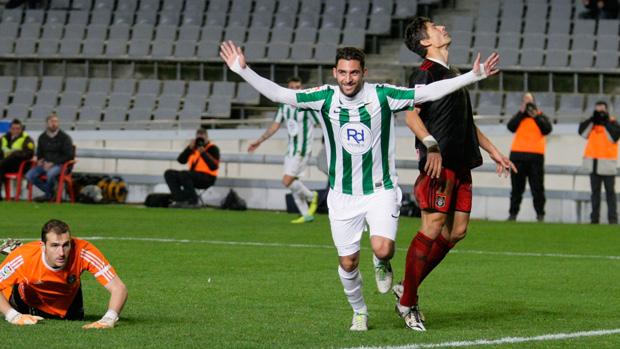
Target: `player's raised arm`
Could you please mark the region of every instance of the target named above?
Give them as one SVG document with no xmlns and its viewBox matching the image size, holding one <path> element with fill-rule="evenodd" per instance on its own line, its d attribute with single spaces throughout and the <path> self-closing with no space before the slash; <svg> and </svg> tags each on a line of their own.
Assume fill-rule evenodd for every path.
<svg viewBox="0 0 620 349">
<path fill-rule="evenodd" d="M 449 79 L 439 81 L 426 85 L 415 88 L 415 97 L 414 102 L 417 104 L 437 100 L 457 90 L 470 84 L 496 74 L 500 70 L 496 67 L 499 62 L 499 55 L 494 52 L 487 59 L 483 64 L 480 64 L 480 56 L 479 52 L 473 65 L 473 69 L 468 73 Z"/>
<path fill-rule="evenodd" d="M 231 41 L 224 41 L 220 47 L 220 56 L 226 63 L 230 69 L 239 75 L 252 86 L 263 95 L 272 101 L 297 106 L 296 91 L 291 89 L 285 88 L 268 79 L 262 77 L 247 66 L 242 49 Z"/>
</svg>

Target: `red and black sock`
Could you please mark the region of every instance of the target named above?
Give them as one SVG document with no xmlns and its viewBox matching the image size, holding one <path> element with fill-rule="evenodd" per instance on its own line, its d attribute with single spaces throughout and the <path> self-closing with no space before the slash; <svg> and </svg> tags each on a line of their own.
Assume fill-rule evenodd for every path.
<svg viewBox="0 0 620 349">
<path fill-rule="evenodd" d="M 418 301 L 418 288 L 422 280 L 422 275 L 428 260 L 428 256 L 431 250 L 434 241 L 421 232 L 418 232 L 410 244 L 407 254 L 405 272 L 405 277 L 403 281 L 404 289 L 403 295 L 400 300 L 401 305 L 410 307 L 416 305 Z"/>
<path fill-rule="evenodd" d="M 441 234 L 435 239 L 428 257 L 428 260 L 420 282 L 424 280 L 437 265 L 442 261 L 449 251 L 453 248 L 455 244 L 450 242 Z"/>
</svg>

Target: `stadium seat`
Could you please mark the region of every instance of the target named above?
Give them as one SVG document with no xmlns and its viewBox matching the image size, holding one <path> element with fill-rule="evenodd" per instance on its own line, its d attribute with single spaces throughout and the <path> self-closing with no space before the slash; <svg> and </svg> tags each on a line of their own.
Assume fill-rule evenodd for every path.
<svg viewBox="0 0 620 349">
<path fill-rule="evenodd" d="M 411 51 L 407 48 L 405 44 L 401 44 L 399 51 L 399 63 L 407 65 L 411 65 L 420 63 L 421 62 L 421 58 L 415 53 Z M 452 53 L 450 57 L 452 58 Z"/>
<path fill-rule="evenodd" d="M 104 49 L 104 40 L 97 39 L 95 40 L 85 40 L 83 46 L 82 51 L 82 55 L 86 57 L 91 57 L 96 58 L 100 57 L 103 53 Z"/>
<path fill-rule="evenodd" d="M 86 106 L 103 108 L 105 105 L 107 101 L 107 94 L 92 92 L 88 92 L 84 98 L 84 105 Z"/>
<path fill-rule="evenodd" d="M 474 21 L 473 17 L 469 16 L 464 16 L 458 15 L 452 17 L 451 27 L 448 27 L 450 33 L 453 32 L 458 31 L 467 32 L 471 33 L 473 30 Z"/>
<path fill-rule="evenodd" d="M 365 35 L 364 31 L 356 30 L 346 29 L 343 33 L 341 45 L 346 46 L 358 47 L 363 49 L 365 46 Z"/>
<path fill-rule="evenodd" d="M 85 39 L 88 40 L 103 40 L 107 39 L 107 35 L 108 27 L 107 25 L 91 25 L 87 27 L 87 30 Z"/>
<path fill-rule="evenodd" d="M 219 43 L 215 42 L 206 42 L 202 41 L 198 43 L 197 54 L 197 58 L 207 60 L 214 59 L 219 59 Z"/>
<path fill-rule="evenodd" d="M 452 64 L 461 65 L 466 64 L 470 63 L 469 62 L 470 53 L 469 48 L 460 47 L 456 47 L 450 50 L 450 60 Z"/>
<path fill-rule="evenodd" d="M 185 90 L 185 82 L 181 80 L 164 80 L 163 83 L 162 95 L 176 95 L 181 96 L 184 94 Z"/>
<path fill-rule="evenodd" d="M 557 67 L 559 68 L 568 66 L 568 51 L 564 50 L 557 50 L 553 49 L 551 50 L 547 50 L 546 56 L 545 65 L 551 67 Z"/>
<path fill-rule="evenodd" d="M 498 42 L 498 46 L 497 47 L 501 49 L 518 49 L 520 48 L 520 44 L 521 38 L 519 34 L 513 33 L 506 33 L 502 32 L 499 36 Z M 454 41 L 454 36 L 453 39 Z"/>
<path fill-rule="evenodd" d="M 223 39 L 226 40 L 231 40 L 234 42 L 239 42 L 237 43 L 245 42 L 246 32 L 246 28 L 245 26 L 241 26 L 233 25 L 235 26 L 230 26 L 226 27 Z"/>
<path fill-rule="evenodd" d="M 365 14 L 361 14 L 357 16 L 350 16 L 346 17 L 345 26 L 345 30 L 348 29 L 366 30 L 368 23 L 368 18 Z"/>
<path fill-rule="evenodd" d="M 583 113 L 584 96 L 581 94 L 561 94 L 559 100 L 559 105 L 558 109 L 556 113 L 560 118 L 564 117 L 577 116 L 581 116 Z"/>
<path fill-rule="evenodd" d="M 491 33 L 495 34 L 497 31 L 497 18 L 493 18 L 479 17 L 477 21 L 476 22 L 476 35 L 486 33 Z"/>
<path fill-rule="evenodd" d="M 205 114 L 209 117 L 227 118 L 230 117 L 231 109 L 231 98 L 228 96 L 219 95 L 221 96 L 213 96 L 209 98 L 208 108 Z"/>
<path fill-rule="evenodd" d="M 77 107 L 81 106 L 82 102 L 82 92 L 70 91 L 66 90 L 61 96 L 59 105 L 65 107 Z"/>
<path fill-rule="evenodd" d="M 128 41 L 129 39 L 130 27 L 128 24 L 116 24 L 112 26 L 111 26 L 109 30 L 109 39 L 112 40 L 123 40 Z"/>
<path fill-rule="evenodd" d="M 584 35 L 582 34 L 577 34 L 572 36 L 572 50 L 594 50 L 595 37 L 591 34 Z"/>
<path fill-rule="evenodd" d="M 528 17 L 526 20 L 523 32 L 525 34 L 535 34 L 539 35 L 546 32 L 546 22 L 543 18 L 543 20 L 537 19 L 533 19 Z"/>
<path fill-rule="evenodd" d="M 199 39 L 201 27 L 191 24 L 187 24 L 180 27 L 179 28 L 179 32 L 178 39 L 179 41 L 186 40 L 191 40 L 196 41 Z"/>
<path fill-rule="evenodd" d="M 294 43 L 291 47 L 291 54 L 290 58 L 294 61 L 298 62 L 309 61 L 313 58 L 313 46 L 309 45 L 305 43 Z"/>
<path fill-rule="evenodd" d="M 151 41 L 150 39 L 146 40 L 142 40 L 132 39 L 129 46 L 128 54 L 130 57 L 143 58 L 150 55 Z"/>
<path fill-rule="evenodd" d="M 11 22 L 18 23 L 18 24 L 22 22 L 23 14 L 23 10 L 19 8 L 15 9 L 5 9 L 2 13 L 2 22 Z"/>
<path fill-rule="evenodd" d="M 163 95 L 159 97 L 157 110 L 158 109 L 171 109 L 175 111 L 176 112 L 179 108 L 181 100 L 181 95 L 175 95 L 171 94 L 169 95 Z"/>
<path fill-rule="evenodd" d="M 287 44 L 291 43 L 293 34 L 293 29 L 286 27 L 282 27 L 276 29 L 272 31 L 271 41 L 269 42 L 274 43 L 282 43 Z"/>
<path fill-rule="evenodd" d="M 551 92 L 546 92 L 542 93 L 536 93 L 535 98 L 537 105 L 546 115 L 551 116 L 555 115 L 556 109 L 556 94 Z"/>
<path fill-rule="evenodd" d="M 151 24 L 141 23 L 143 24 L 137 24 L 132 27 L 132 38 L 131 36 L 132 41 L 137 40 L 146 40 L 150 41 L 151 40 L 153 36 L 154 26 Z"/>
<path fill-rule="evenodd" d="M 93 78 L 89 80 L 89 85 L 88 92 L 91 93 L 107 94 L 110 92 L 112 84 L 112 80 L 108 78 Z"/>
<path fill-rule="evenodd" d="M 619 39 L 620 39 L 617 35 L 613 36 L 606 35 L 604 36 L 598 36 L 597 39 L 597 51 L 609 51 L 613 50 L 617 51 L 619 47 Z"/>
<path fill-rule="evenodd" d="M 51 114 L 54 110 L 54 107 L 51 105 L 36 105 L 31 108 L 31 110 L 30 117 L 31 121 L 44 122 L 45 118 Z"/>
<path fill-rule="evenodd" d="M 16 84 L 15 91 L 20 91 L 24 90 L 29 91 L 36 91 L 38 88 L 38 79 L 37 77 L 29 76 L 19 76 L 17 79 Z"/>
<path fill-rule="evenodd" d="M 65 36 L 60 42 L 59 55 L 65 57 L 74 57 L 79 55 L 81 50 L 81 42 L 74 39 L 70 39 Z"/>
<path fill-rule="evenodd" d="M 16 38 L 18 33 L 19 28 L 19 24 L 14 22 L 3 22 L 1 23 L 0 24 L 0 37 L 5 38 Z"/>
<path fill-rule="evenodd" d="M 13 77 L 7 76 L 0 76 L 0 92 L 9 92 L 13 91 Z"/>
<path fill-rule="evenodd" d="M 290 48 L 289 45 L 281 43 L 270 43 L 268 47 L 268 51 L 267 56 L 268 59 L 273 60 L 280 61 L 288 59 L 289 57 Z"/>
<path fill-rule="evenodd" d="M 60 76 L 43 76 L 41 80 L 41 84 L 40 91 L 46 91 L 58 93 L 62 90 L 63 78 Z"/>
<path fill-rule="evenodd" d="M 525 49 L 537 49 L 541 50 L 545 48 L 545 36 L 543 35 L 531 33 L 532 34 L 527 34 L 523 35 L 523 43 L 522 48 Z"/>
<path fill-rule="evenodd" d="M 62 39 L 63 41 L 67 40 L 79 43 L 84 37 L 85 32 L 86 28 L 84 24 L 69 24 L 65 26 L 65 30 L 64 35 Z"/>
<path fill-rule="evenodd" d="M 590 20 L 576 20 L 573 24 L 573 32 L 572 30 L 573 35 L 594 35 L 595 31 L 596 21 Z"/>
<path fill-rule="evenodd" d="M 502 94 L 498 92 L 479 92 L 479 101 L 477 107 L 477 114 L 482 115 L 499 116 L 501 112 L 502 108 Z"/>
<path fill-rule="evenodd" d="M 41 31 L 41 24 L 39 23 L 25 23 L 21 25 L 19 38 L 22 39 L 38 39 L 40 35 Z"/>
<path fill-rule="evenodd" d="M 54 91 L 39 91 L 39 92 L 36 97 L 36 105 L 44 105 L 53 107 L 56 106 L 58 97 L 58 92 Z"/>
<path fill-rule="evenodd" d="M 111 10 L 107 9 L 96 9 L 98 10 L 94 10 L 91 14 L 91 18 L 90 25 L 110 25 L 112 16 L 112 14 Z M 99 3 L 98 1 L 97 4 Z"/>
<path fill-rule="evenodd" d="M 204 42 L 216 42 L 218 43 L 222 41 L 223 31 L 223 26 L 218 26 L 208 25 L 201 28 L 201 38 L 200 40 Z"/>
<path fill-rule="evenodd" d="M 64 29 L 64 24 L 53 23 L 51 24 L 47 24 L 43 26 L 43 31 L 41 37 L 43 39 L 53 39 L 58 40 L 62 38 L 63 31 Z"/>
<path fill-rule="evenodd" d="M 596 103 L 599 101 L 603 101 L 607 103 L 608 107 L 608 108 L 612 108 L 613 106 L 611 98 L 609 95 L 588 94 L 586 99 L 587 103 L 584 112 L 585 115 L 591 115 L 595 108 Z M 618 112 L 614 109 L 612 109 L 612 114 Z"/>
<path fill-rule="evenodd" d="M 152 110 L 154 109 L 157 96 L 150 94 L 138 94 L 134 96 L 134 100 L 133 107 L 135 109 L 145 109 Z"/>
<path fill-rule="evenodd" d="M 620 21 L 616 19 L 600 19 L 599 21 L 598 19 L 598 24 L 597 35 L 600 36 L 617 36 L 619 33 Z"/>
<path fill-rule="evenodd" d="M 246 82 L 240 82 L 238 85 L 237 95 L 233 101 L 235 103 L 247 105 L 258 105 L 260 101 L 260 96 L 259 92 Z"/>
<path fill-rule="evenodd" d="M 399 19 L 405 19 L 410 18 L 416 15 L 417 11 L 417 0 L 396 0 L 394 18 Z"/>
<path fill-rule="evenodd" d="M 236 27 L 241 28 L 247 28 L 250 22 L 250 13 L 249 11 L 250 7 L 248 7 L 248 8 L 242 11 L 237 11 L 231 12 L 229 13 L 228 26 Z"/>
<path fill-rule="evenodd" d="M 35 49 L 36 49 L 37 39 L 29 39 L 19 38 L 15 41 L 15 45 L 14 52 L 16 56 L 33 56 L 36 54 Z"/>
<path fill-rule="evenodd" d="M 250 34 L 253 29 L 263 28 L 268 29 L 272 27 L 273 19 L 273 11 L 257 11 L 255 10 L 252 15 L 250 27 Z"/>
<path fill-rule="evenodd" d="M 263 44 L 267 43 L 269 38 L 270 30 L 269 28 L 262 28 L 258 27 L 260 28 L 252 28 L 248 31 L 248 35 L 247 42 L 261 43 Z"/>
<path fill-rule="evenodd" d="M 23 19 L 24 24 L 30 23 L 34 23 L 43 24 L 46 11 L 39 9 L 28 9 L 28 10 L 24 12 L 24 21 Z"/>
<path fill-rule="evenodd" d="M 29 106 L 33 104 L 35 96 L 34 91 L 26 90 L 19 90 L 14 93 L 14 94 L 12 102 L 14 105 L 24 105 Z"/>
<path fill-rule="evenodd" d="M 125 56 L 127 53 L 127 41 L 122 39 L 111 39 L 107 41 L 106 48 L 106 55 L 110 56 L 111 57 L 118 57 Z"/>
<path fill-rule="evenodd" d="M 127 109 L 121 108 L 116 108 L 112 107 L 105 110 L 104 115 L 103 121 L 101 122 L 99 127 L 102 129 L 111 130 L 118 130 L 124 128 L 126 121 L 126 113 Z"/>
<path fill-rule="evenodd" d="M 120 108 L 124 108 L 128 109 L 130 105 L 132 99 L 132 95 L 128 93 L 120 92 L 113 92 L 109 97 L 109 105 L 115 107 Z"/>
<path fill-rule="evenodd" d="M 152 109 L 144 108 L 134 108 L 129 110 L 128 117 L 128 121 L 125 126 L 126 129 L 146 129 L 150 123 L 151 117 Z"/>
<path fill-rule="evenodd" d="M 211 82 L 207 81 L 203 81 L 193 80 L 194 81 L 190 81 L 188 85 L 187 96 L 195 96 L 203 98 L 205 98 L 209 96 L 211 87 Z"/>
<path fill-rule="evenodd" d="M 48 57 L 57 55 L 60 43 L 60 40 L 56 39 L 43 39 L 41 40 L 40 40 L 37 46 L 37 54 L 40 56 L 44 57 Z"/>
<path fill-rule="evenodd" d="M 495 48 L 496 46 L 496 37 L 495 33 L 477 33 L 479 34 L 475 35 L 475 40 L 474 44 L 476 48 Z"/>
<path fill-rule="evenodd" d="M 182 41 L 176 41 L 174 49 L 174 56 L 177 58 L 187 59 L 191 58 L 195 58 L 196 54 L 196 42 L 192 40 L 184 40 Z"/>
<path fill-rule="evenodd" d="M 244 45 L 244 53 L 248 62 L 254 62 L 263 60 L 265 58 L 266 50 L 266 44 L 262 42 L 249 42 Z"/>
<path fill-rule="evenodd" d="M 87 11 L 79 11 L 76 10 L 69 12 L 69 18 L 67 26 L 68 25 L 79 25 L 84 26 L 88 23 L 89 17 L 89 12 Z M 76 1 L 75 0 L 72 7 L 76 8 Z"/>
<path fill-rule="evenodd" d="M 571 60 L 570 67 L 578 69 L 591 68 L 593 64 L 594 52 L 590 50 L 573 50 L 571 53 Z"/>
<path fill-rule="evenodd" d="M 117 11 L 116 13 L 115 11 L 112 21 L 112 27 L 116 25 L 132 25 L 134 22 L 134 14 L 133 12 L 129 12 Z"/>
<path fill-rule="evenodd" d="M 10 104 L 6 110 L 6 118 L 8 119 L 17 118 L 21 120 L 25 120 L 28 117 L 29 113 L 29 106 L 25 105 L 15 104 Z"/>
<path fill-rule="evenodd" d="M 315 50 L 314 57 L 315 61 L 320 64 L 333 64 L 334 58 L 336 54 L 337 49 L 337 45 L 323 44 L 317 46 Z"/>
<path fill-rule="evenodd" d="M 596 60 L 595 67 L 599 69 L 614 69 L 618 67 L 618 53 L 617 49 L 612 51 L 598 51 L 596 56 Z"/>
<path fill-rule="evenodd" d="M 135 24 L 138 25 L 144 24 L 155 25 L 157 21 L 157 11 L 147 10 L 143 10 L 145 11 L 140 11 L 136 12 Z"/>
<path fill-rule="evenodd" d="M 500 66 L 505 66 L 503 67 L 512 66 L 517 66 L 519 63 L 519 50 L 517 49 L 507 48 L 503 48 L 498 50 L 498 54 L 499 53 L 501 58 L 500 62 Z"/>
<path fill-rule="evenodd" d="M 6 38 L 0 37 L 0 56 L 5 56 L 12 55 L 14 50 L 14 42 L 13 38 Z"/>
<path fill-rule="evenodd" d="M 167 40 L 171 40 L 172 41 L 176 39 L 176 33 L 177 29 L 176 25 L 163 25 L 161 24 L 156 27 L 155 32 L 155 41 Z"/>
<path fill-rule="evenodd" d="M 452 38 L 451 48 L 458 46 L 467 48 L 471 47 L 472 39 L 472 32 L 466 31 L 454 31 L 449 33 Z"/>
<path fill-rule="evenodd" d="M 509 119 L 513 115 L 517 113 L 521 106 L 523 94 L 523 92 L 510 92 L 505 94 L 505 102 L 504 113 L 507 117 L 504 119 Z M 536 94 L 534 94 L 535 99 L 536 101 Z"/>
<path fill-rule="evenodd" d="M 543 56 L 544 52 L 542 49 L 534 48 L 524 48 L 521 52 L 521 60 L 520 65 L 524 67 L 536 68 L 540 67 L 543 63 Z"/>
<path fill-rule="evenodd" d="M 65 82 L 65 93 L 68 92 L 76 92 L 83 93 L 86 91 L 86 87 L 88 83 L 87 79 L 83 77 L 68 77 Z"/>
</svg>

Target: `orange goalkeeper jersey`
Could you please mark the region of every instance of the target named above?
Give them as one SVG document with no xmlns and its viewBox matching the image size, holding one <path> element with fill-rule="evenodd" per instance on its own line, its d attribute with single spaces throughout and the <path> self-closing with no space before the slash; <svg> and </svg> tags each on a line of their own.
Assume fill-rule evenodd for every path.
<svg viewBox="0 0 620 349">
<path fill-rule="evenodd" d="M 30 242 L 12 251 L 0 266 L 0 290 L 8 301 L 14 284 L 18 284 L 20 296 L 28 306 L 37 308 L 49 314 L 64 317 L 74 299 L 81 284 L 80 277 L 83 271 L 87 270 L 94 275 L 98 282 L 104 286 L 108 284 L 116 275 L 115 271 L 100 251 L 90 243 L 84 240 L 72 238 L 72 246 L 67 264 L 64 269 L 57 270 L 52 268 L 45 262 L 43 254 L 43 246 L 41 241 Z"/>
</svg>

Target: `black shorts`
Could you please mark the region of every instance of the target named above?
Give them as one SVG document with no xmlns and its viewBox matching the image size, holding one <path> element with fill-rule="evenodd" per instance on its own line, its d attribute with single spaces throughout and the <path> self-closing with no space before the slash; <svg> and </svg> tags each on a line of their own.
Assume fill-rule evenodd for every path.
<svg viewBox="0 0 620 349">
<path fill-rule="evenodd" d="M 18 288 L 20 286 L 16 283 L 13 287 L 11 296 L 9 300 L 10 305 L 19 313 L 40 316 L 46 319 L 75 320 L 84 320 L 84 315 L 83 300 L 81 286 L 78 290 L 75 297 L 64 318 L 62 318 L 56 315 L 49 314 L 37 308 L 27 305 L 20 296 Z"/>
</svg>

